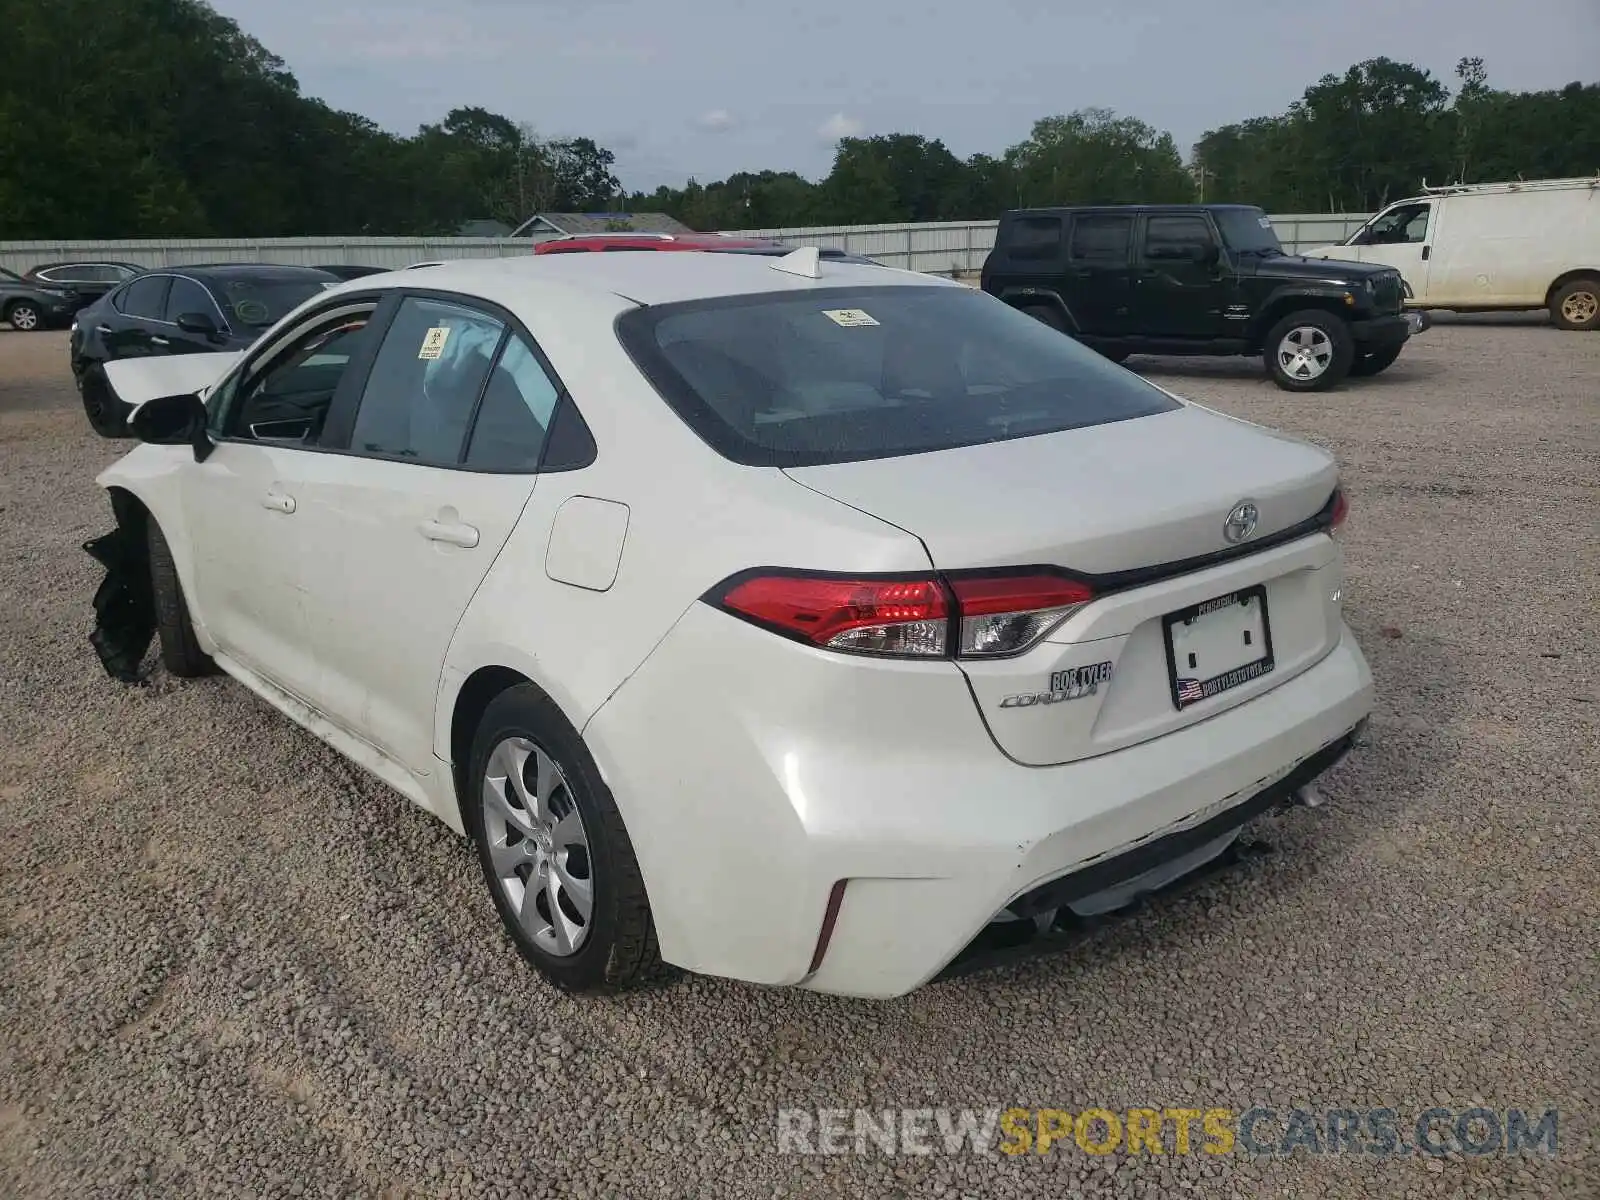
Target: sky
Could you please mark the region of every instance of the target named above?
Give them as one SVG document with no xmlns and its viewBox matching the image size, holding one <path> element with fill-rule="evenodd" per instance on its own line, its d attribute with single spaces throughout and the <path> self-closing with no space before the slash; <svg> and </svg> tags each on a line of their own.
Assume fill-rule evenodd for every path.
<svg viewBox="0 0 1600 1200">
<path fill-rule="evenodd" d="M 956 155 L 996 154 L 1026 137 L 1034 119 L 1083 107 L 1105 106 L 1171 131 L 1184 153 L 1208 128 L 1282 110 L 1320 76 L 1379 55 L 1422 65 L 1453 87 L 1453 67 L 1461 56 L 1482 55 L 1493 87 L 1525 91 L 1600 80 L 1600 0 L 1345 0 L 1331 4 L 1269 0 L 1122 0 L 921 0 L 916 6 L 869 0 L 807 0 L 784 15 L 736 0 L 360 0 L 211 0 L 286 62 L 307 92 L 405 135 L 456 107 L 476 105 L 534 125 L 541 137 L 590 136 L 617 155 L 617 172 L 629 191 L 718 179 L 740 170 L 794 170 L 814 179 L 827 173 L 838 137 L 903 131 L 941 139 Z"/>
</svg>

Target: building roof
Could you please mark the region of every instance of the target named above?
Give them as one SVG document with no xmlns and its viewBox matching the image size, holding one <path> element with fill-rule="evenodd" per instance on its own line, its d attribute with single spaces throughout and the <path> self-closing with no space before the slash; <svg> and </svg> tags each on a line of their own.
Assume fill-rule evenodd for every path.
<svg viewBox="0 0 1600 1200">
<path fill-rule="evenodd" d="M 466 237 L 502 238 L 510 235 L 512 231 L 510 226 L 498 220 L 485 218 L 468 220 L 461 225 L 457 232 L 457 236 Z"/>
<path fill-rule="evenodd" d="M 539 213 L 531 217 L 510 234 L 514 237 L 524 237 L 554 234 L 563 235 L 623 232 L 686 234 L 696 232 L 667 214 L 658 212 L 602 213 Z"/>
</svg>

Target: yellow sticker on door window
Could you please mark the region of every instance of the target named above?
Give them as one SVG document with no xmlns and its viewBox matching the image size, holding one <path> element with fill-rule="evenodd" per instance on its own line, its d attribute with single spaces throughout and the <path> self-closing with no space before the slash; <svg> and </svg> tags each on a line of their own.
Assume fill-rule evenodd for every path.
<svg viewBox="0 0 1600 1200">
<path fill-rule="evenodd" d="M 449 327 L 432 327 L 427 330 L 417 357 L 422 360 L 436 360 L 442 357 L 443 351 L 450 332 Z"/>
<path fill-rule="evenodd" d="M 877 326 L 881 324 L 863 310 L 855 309 L 837 309 L 835 310 L 822 310 L 824 315 L 842 327 L 854 327 Z"/>
</svg>

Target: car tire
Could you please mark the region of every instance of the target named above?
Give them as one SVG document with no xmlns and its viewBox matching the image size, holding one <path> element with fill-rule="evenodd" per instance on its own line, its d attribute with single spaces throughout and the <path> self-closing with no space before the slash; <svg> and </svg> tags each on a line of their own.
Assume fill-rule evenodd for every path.
<svg viewBox="0 0 1600 1200">
<path fill-rule="evenodd" d="M 1302 310 L 1290 314 L 1275 324 L 1267 334 L 1263 350 L 1267 370 L 1274 383 L 1283 390 L 1303 393 L 1330 390 L 1347 377 L 1354 359 L 1354 343 L 1347 325 L 1340 317 L 1322 310 Z"/>
<path fill-rule="evenodd" d="M 25 301 L 15 301 L 5 310 L 5 320 L 18 332 L 27 333 L 44 329 L 46 324 L 42 310 L 35 304 Z"/>
<path fill-rule="evenodd" d="M 128 424 L 131 408 L 115 396 L 102 366 L 95 364 L 85 368 L 79 380 L 79 389 L 86 417 L 93 431 L 104 438 L 119 439 L 131 436 Z"/>
<path fill-rule="evenodd" d="M 153 517 L 147 517 L 147 547 L 152 593 L 162 660 L 169 674 L 181 678 L 197 678 L 217 673 L 215 663 L 199 646 L 169 546 L 160 527 Z"/>
<path fill-rule="evenodd" d="M 504 690 L 487 707 L 473 741 L 462 814 L 497 912 L 520 953 L 554 986 L 573 993 L 614 992 L 657 980 L 668 974 L 661 961 L 652 914 L 632 844 L 614 800 L 579 733 L 546 695 L 530 683 Z"/>
<path fill-rule="evenodd" d="M 1368 377 L 1376 375 L 1385 370 L 1397 360 L 1403 347 L 1403 342 L 1379 350 L 1358 354 L 1352 362 L 1349 374 L 1353 377 Z"/>
<path fill-rule="evenodd" d="M 1551 298 L 1550 313 L 1552 321 L 1558 329 L 1573 331 L 1592 331 L 1600 328 L 1600 277 L 1580 277 L 1565 284 L 1554 292 Z"/>
</svg>

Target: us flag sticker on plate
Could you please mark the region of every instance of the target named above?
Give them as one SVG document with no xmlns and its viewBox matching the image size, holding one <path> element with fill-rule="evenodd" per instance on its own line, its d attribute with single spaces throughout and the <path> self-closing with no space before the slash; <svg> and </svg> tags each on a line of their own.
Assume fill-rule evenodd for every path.
<svg viewBox="0 0 1600 1200">
<path fill-rule="evenodd" d="M 847 327 L 876 326 L 880 324 L 865 311 L 854 309 L 836 309 L 834 310 L 822 310 L 823 314 L 840 326 Z"/>
</svg>

